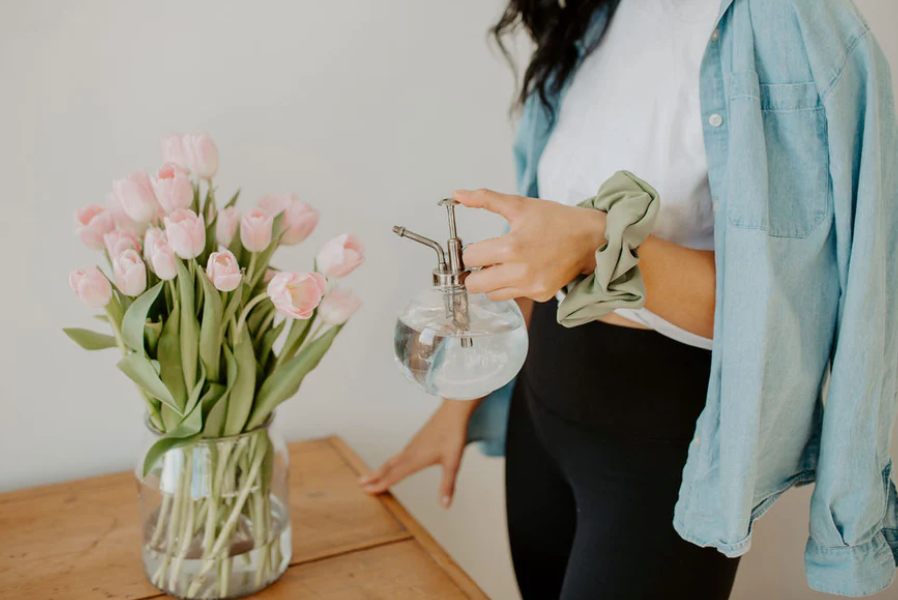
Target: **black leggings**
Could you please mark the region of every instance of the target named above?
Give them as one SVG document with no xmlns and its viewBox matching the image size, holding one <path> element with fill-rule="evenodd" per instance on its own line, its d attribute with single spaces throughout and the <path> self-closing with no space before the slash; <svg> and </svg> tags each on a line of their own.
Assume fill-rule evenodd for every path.
<svg viewBox="0 0 898 600">
<path fill-rule="evenodd" d="M 554 600 L 687 598 L 697 600 L 728 599 L 739 563 L 710 548 L 701 548 L 679 538 L 671 523 L 689 443 L 693 437 L 695 421 L 704 404 L 711 353 L 673 341 L 657 333 L 595 322 L 568 330 L 556 324 L 554 301 L 536 305 L 530 328 L 531 349 L 512 398 L 506 447 L 506 500 L 510 545 L 517 581 L 524 600 Z"/>
</svg>

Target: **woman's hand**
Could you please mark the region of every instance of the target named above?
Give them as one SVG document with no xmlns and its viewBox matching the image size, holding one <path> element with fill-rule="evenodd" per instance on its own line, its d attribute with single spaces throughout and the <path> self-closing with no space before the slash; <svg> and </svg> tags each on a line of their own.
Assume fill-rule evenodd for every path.
<svg viewBox="0 0 898 600">
<path fill-rule="evenodd" d="M 430 419 L 401 452 L 389 459 L 371 475 L 361 477 L 359 482 L 365 492 L 372 494 L 381 493 L 410 475 L 432 465 L 438 464 L 443 466 L 443 475 L 440 487 L 440 502 L 445 508 L 450 505 L 453 497 L 456 478 L 465 446 L 468 420 L 481 401 L 459 401 L 445 400 Z"/>
<path fill-rule="evenodd" d="M 462 259 L 467 267 L 488 267 L 470 274 L 465 282 L 468 292 L 485 294 L 494 301 L 523 297 L 542 302 L 550 299 L 562 288 L 578 276 L 595 270 L 595 252 L 604 243 L 605 219 L 606 213 L 592 209 L 568 206 L 545 200 L 502 194 L 488 190 L 466 191 L 454 191 L 454 198 L 467 207 L 482 208 L 501 215 L 509 222 L 510 231 L 501 237 L 487 240 L 467 246 Z"/>
</svg>

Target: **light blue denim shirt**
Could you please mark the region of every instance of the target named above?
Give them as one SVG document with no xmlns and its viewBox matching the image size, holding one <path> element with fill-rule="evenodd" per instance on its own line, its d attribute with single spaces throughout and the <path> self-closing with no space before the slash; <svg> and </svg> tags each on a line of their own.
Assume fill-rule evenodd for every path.
<svg viewBox="0 0 898 600">
<path fill-rule="evenodd" d="M 890 435 L 898 404 L 898 137 L 888 64 L 862 16 L 849 0 L 722 0 L 719 21 L 709 39 L 700 74 L 702 120 L 715 218 L 716 305 L 709 391 L 688 455 L 673 523 L 682 538 L 736 557 L 749 550 L 752 525 L 788 487 L 815 482 L 805 562 L 809 586 L 820 591 L 853 596 L 876 593 L 891 584 L 898 559 L 898 498 L 890 476 Z M 550 115 L 533 97 L 524 107 L 515 148 L 520 194 L 538 197 L 537 164 L 553 128 Z M 502 454 L 512 383 L 483 401 L 470 422 L 469 439 L 482 442 L 486 454 Z M 599 39 L 608 19 L 599 13 L 580 44 L 581 55 Z M 550 101 L 559 110 L 564 91 Z M 822 388 L 830 375 L 825 402 Z"/>
</svg>

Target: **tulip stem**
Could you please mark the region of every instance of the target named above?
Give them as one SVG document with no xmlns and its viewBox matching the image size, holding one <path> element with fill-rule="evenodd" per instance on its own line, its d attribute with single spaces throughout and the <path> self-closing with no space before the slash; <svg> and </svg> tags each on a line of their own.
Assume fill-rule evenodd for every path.
<svg viewBox="0 0 898 600">
<path fill-rule="evenodd" d="M 250 262 L 247 271 L 245 281 L 252 283 L 258 256 L 258 252 L 251 252 Z"/>
<path fill-rule="evenodd" d="M 255 306 L 268 297 L 267 292 L 262 292 L 247 303 L 240 315 L 237 322 L 237 326 L 235 334 L 235 342 L 239 339 L 247 317 L 248 317 L 249 313 Z"/>
<path fill-rule="evenodd" d="M 266 316 L 263 322 L 260 326 L 258 331 L 254 339 L 254 343 L 258 344 L 264 336 L 264 334 L 269 327 L 272 323 L 276 314 L 276 311 L 272 311 L 269 315 Z"/>
</svg>

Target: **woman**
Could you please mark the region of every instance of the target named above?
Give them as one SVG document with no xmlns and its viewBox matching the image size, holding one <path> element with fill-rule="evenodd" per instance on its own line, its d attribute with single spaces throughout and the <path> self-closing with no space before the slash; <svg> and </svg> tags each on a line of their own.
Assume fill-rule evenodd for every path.
<svg viewBox="0 0 898 600">
<path fill-rule="evenodd" d="M 516 148 L 520 197 L 485 190 L 455 192 L 461 204 L 498 213 L 510 222 L 507 234 L 466 248 L 465 265 L 486 268 L 469 276 L 466 287 L 496 299 L 516 298 L 529 320 L 531 350 L 511 396 L 505 441 L 508 530 L 516 577 L 524 599 L 643 598 L 728 598 L 740 556 L 750 545 L 751 523 L 787 488 L 816 480 L 805 566 L 809 583 L 817 590 L 850 595 L 873 593 L 890 585 L 898 555 L 898 501 L 890 478 L 889 433 L 897 405 L 898 319 L 898 139 L 887 63 L 851 0 L 580 0 L 512 0 L 494 31 L 498 38 L 521 26 L 536 44 L 519 93 L 523 108 Z M 617 170 L 632 171 L 658 189 L 661 209 L 652 235 L 637 248 L 645 302 L 572 329 L 558 324 L 556 292 L 593 272 L 606 235 L 606 213 L 577 206 Z M 367 492 L 378 493 L 427 465 L 442 464 L 441 502 L 449 506 L 463 449 L 469 439 L 501 441 L 505 432 L 482 427 L 493 416 L 505 417 L 502 389 L 482 402 L 445 402 L 403 451 L 361 482 Z M 827 373 L 830 378 L 824 413 L 821 389 Z"/>
</svg>

